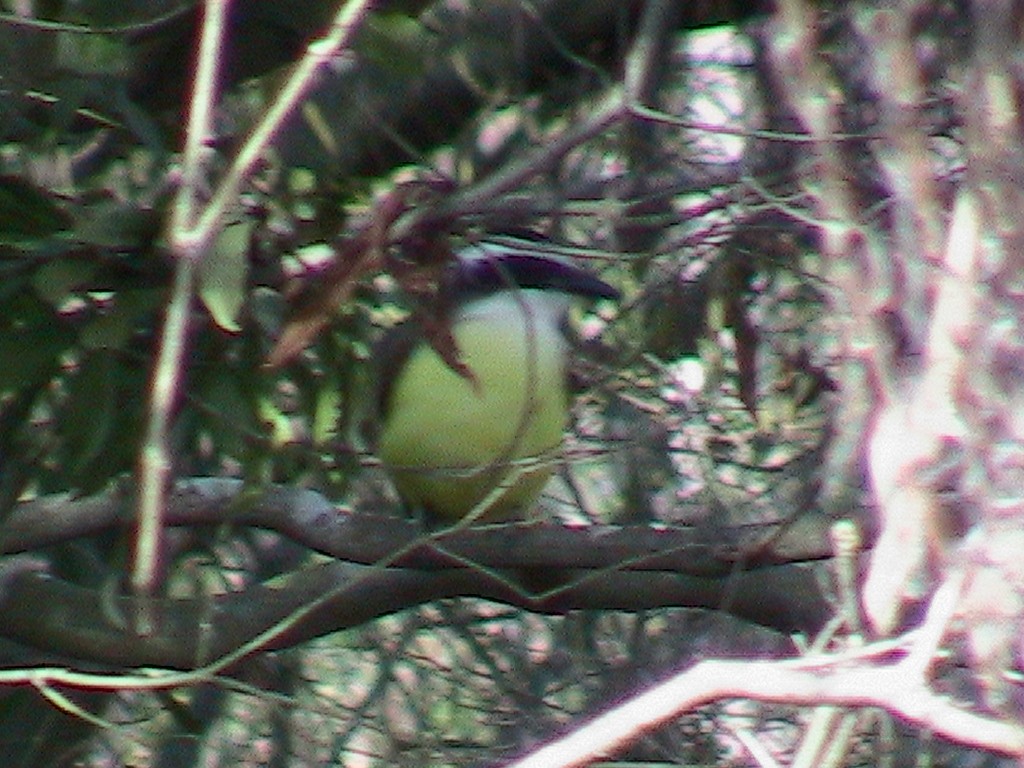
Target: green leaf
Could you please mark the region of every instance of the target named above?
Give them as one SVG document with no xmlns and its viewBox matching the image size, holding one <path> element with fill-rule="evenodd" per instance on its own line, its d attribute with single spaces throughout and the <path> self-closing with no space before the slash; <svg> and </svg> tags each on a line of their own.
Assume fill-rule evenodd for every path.
<svg viewBox="0 0 1024 768">
<path fill-rule="evenodd" d="M 149 243 L 161 226 L 160 212 L 155 209 L 142 208 L 117 202 L 105 201 L 100 203 L 93 204 L 76 212 L 74 227 L 74 237 L 76 242 L 107 248 L 128 249 L 141 247 Z"/>
<path fill-rule="evenodd" d="M 32 328 L 18 333 L 0 332 L 0 360 L 4 361 L 0 368 L 0 393 L 29 388 L 37 387 L 49 379 L 59 364 L 60 357 L 67 347 L 67 340 L 62 334 L 46 328 Z"/>
<path fill-rule="evenodd" d="M 401 75 L 415 75 L 423 71 L 427 57 L 437 36 L 417 19 L 401 13 L 371 15 L 363 27 L 356 46 L 360 54 L 390 72 Z"/>
<path fill-rule="evenodd" d="M 207 413 L 205 417 L 217 456 L 240 459 L 248 454 L 248 442 L 253 434 L 258 434 L 261 430 L 253 410 L 253 404 L 246 394 L 235 370 L 227 368 L 207 377 L 202 383 L 199 396 Z"/>
<path fill-rule="evenodd" d="M 87 355 L 81 362 L 77 371 L 68 382 L 69 397 L 61 417 L 61 431 L 65 439 L 66 468 L 70 476 L 82 475 L 88 464 L 101 454 L 115 429 L 114 420 L 117 404 L 113 359 L 110 354 L 100 352 Z"/>
<path fill-rule="evenodd" d="M 245 301 L 248 272 L 248 249 L 253 223 L 247 220 L 226 226 L 218 238 L 212 251 L 200 265 L 199 278 L 199 295 L 217 324 L 226 331 L 237 332 L 241 330 L 238 318 Z"/>
<path fill-rule="evenodd" d="M 0 176 L 0 244 L 9 245 L 25 245 L 66 230 L 69 225 L 69 218 L 55 203 L 52 198 L 43 191 L 21 178 L 9 176 Z"/>
<path fill-rule="evenodd" d="M 60 32 L 57 37 L 57 63 L 61 68 L 79 75 L 89 76 L 104 75 L 119 77 L 127 77 L 131 71 L 130 50 L 125 40 L 115 35 L 82 34 L 75 32 Z"/>
<path fill-rule="evenodd" d="M 95 350 L 85 356 L 67 383 L 68 396 L 58 416 L 58 430 L 62 438 L 62 460 L 67 484 L 86 494 L 102 487 L 113 477 L 129 469 L 134 459 L 141 429 L 141 405 L 145 390 L 145 374 L 143 369 L 126 365 L 115 351 Z"/>
<path fill-rule="evenodd" d="M 32 279 L 33 286 L 40 297 L 49 304 L 55 307 L 60 307 L 78 287 L 88 282 L 96 272 L 96 265 L 82 260 L 64 259 L 55 259 L 40 266 L 35 272 Z"/>
<path fill-rule="evenodd" d="M 164 291 L 156 288 L 122 289 L 113 298 L 112 305 L 109 310 L 91 320 L 81 331 L 80 338 L 84 347 L 91 349 L 121 349 L 134 337 L 136 331 L 154 325 L 144 320 L 159 311 L 164 297 Z"/>
</svg>

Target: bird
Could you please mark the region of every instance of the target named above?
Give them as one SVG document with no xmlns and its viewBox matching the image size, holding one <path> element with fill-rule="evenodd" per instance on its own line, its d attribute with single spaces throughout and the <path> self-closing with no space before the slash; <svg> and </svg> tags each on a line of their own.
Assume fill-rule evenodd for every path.
<svg viewBox="0 0 1024 768">
<path fill-rule="evenodd" d="M 615 286 L 545 248 L 544 242 L 532 236 L 528 239 L 483 240 L 458 251 L 439 283 L 440 320 L 445 323 L 456 360 L 436 348 L 416 316 L 388 331 L 381 344 L 378 407 L 379 436 L 377 454 L 405 505 L 430 521 L 451 524 L 469 521 L 496 522 L 522 518 L 553 474 L 569 416 L 568 367 L 570 348 L 564 332 L 572 299 L 615 300 L 621 295 Z"/>
</svg>

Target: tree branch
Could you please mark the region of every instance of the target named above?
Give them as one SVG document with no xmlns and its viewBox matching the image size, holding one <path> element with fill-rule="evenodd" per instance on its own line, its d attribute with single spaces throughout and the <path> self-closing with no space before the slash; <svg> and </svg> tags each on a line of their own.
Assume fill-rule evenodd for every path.
<svg viewBox="0 0 1024 768">
<path fill-rule="evenodd" d="M 248 498 L 241 480 L 218 478 L 194 478 L 178 482 L 167 498 L 166 522 L 173 526 L 237 525 L 271 530 L 313 550 L 338 559 L 365 564 L 389 563 L 418 568 L 449 568 L 455 561 L 493 568 L 597 568 L 618 567 L 629 570 L 672 570 L 700 576 L 725 575 L 738 566 L 757 567 L 823 559 L 833 555 L 828 531 L 832 522 L 812 513 L 793 521 L 732 527 L 602 526 L 570 527 L 554 523 L 524 523 L 464 528 L 428 534 L 413 520 L 384 515 L 358 514 L 336 506 L 313 490 L 273 485 Z M 130 524 L 130 493 L 114 486 L 102 494 L 80 499 L 60 494 L 20 503 L 0 525 L 0 555 L 22 553 Z"/>
<path fill-rule="evenodd" d="M 526 757 L 507 764 L 507 768 L 571 767 L 588 764 L 597 756 L 613 754 L 646 731 L 699 706 L 724 698 L 746 698 L 793 705 L 873 706 L 883 708 L 907 720 L 960 743 L 1015 756 L 1024 756 L 1024 731 L 1019 724 L 978 715 L 956 705 L 947 698 L 934 693 L 918 679 L 909 679 L 901 664 L 849 667 L 838 663 L 826 664 L 808 658 L 791 661 L 704 661 L 619 706 Z"/>
<path fill-rule="evenodd" d="M 536 612 L 559 613 L 579 609 L 637 610 L 673 606 L 719 609 L 747 620 L 784 631 L 816 631 L 834 612 L 821 588 L 819 571 L 791 561 L 828 557 L 827 533 L 813 515 L 776 536 L 777 527 L 732 531 L 642 526 L 568 527 L 551 523 L 490 526 L 429 534 L 411 520 L 342 511 L 311 490 L 276 486 L 248 499 L 239 480 L 203 478 L 179 482 L 168 498 L 166 521 L 173 526 L 250 526 L 270 530 L 318 552 L 343 561 L 290 573 L 283 587 L 252 585 L 240 592 L 189 599 L 158 599 L 147 610 L 153 631 L 141 638 L 118 617 L 132 616 L 137 606 L 132 600 L 61 581 L 46 573 L 46 562 L 29 556 L 9 560 L 7 576 L 0 575 L 0 610 L 6 618 L 1 636 L 51 652 L 101 663 L 129 666 L 144 664 L 190 668 L 242 646 L 285 621 L 267 647 L 290 645 L 428 601 L 457 596 L 488 598 Z M 92 498 L 73 499 L 63 494 L 20 504 L 0 526 L 0 554 L 22 553 L 100 533 L 130 522 L 129 494 L 116 487 Z"/>
<path fill-rule="evenodd" d="M 49 576 L 42 561 L 26 557 L 10 559 L 0 577 L 0 612 L 4 617 L 2 637 L 51 653 L 117 668 L 143 666 L 194 669 L 226 656 L 256 640 L 250 651 L 284 648 L 426 602 L 453 597 L 479 597 L 541 613 L 563 613 L 571 610 L 598 609 L 631 611 L 676 606 L 724 610 L 737 617 L 784 631 L 815 631 L 829 618 L 832 608 L 820 589 L 820 576 L 813 569 L 783 565 L 717 579 L 680 574 L 615 571 L 569 571 L 557 574 L 561 586 L 537 595 L 516 583 L 516 575 L 465 567 L 427 571 L 402 568 L 386 568 L 333 562 L 299 570 L 276 586 L 254 585 L 238 592 L 192 598 L 150 598 L 146 604 L 153 631 L 140 636 L 124 618 L 132 615 L 138 603 L 134 598 L 111 595 L 102 589 L 88 589 Z"/>
</svg>

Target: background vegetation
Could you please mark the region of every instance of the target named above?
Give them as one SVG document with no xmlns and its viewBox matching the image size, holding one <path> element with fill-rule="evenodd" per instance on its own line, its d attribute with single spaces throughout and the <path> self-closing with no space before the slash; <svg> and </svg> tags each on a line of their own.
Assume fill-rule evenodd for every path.
<svg viewBox="0 0 1024 768">
<path fill-rule="evenodd" d="M 618 764 L 1007 765 L 1023 760 L 1024 424 L 1024 275 L 1021 4 L 1012 0 L 803 3 L 541 0 L 402 2 L 4 1 L 0 30 L 0 752 L 8 766 L 92 765 L 577 765 L 614 756 Z M 428 313 L 439 270 L 464 242 L 529 227 L 624 290 L 623 302 L 574 314 L 573 426 L 559 471 L 530 522 L 429 532 L 405 515 L 372 455 L 373 342 L 408 312 Z"/>
</svg>

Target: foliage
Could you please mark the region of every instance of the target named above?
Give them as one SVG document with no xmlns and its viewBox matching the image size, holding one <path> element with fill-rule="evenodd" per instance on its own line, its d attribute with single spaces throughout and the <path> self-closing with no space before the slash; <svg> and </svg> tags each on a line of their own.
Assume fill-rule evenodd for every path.
<svg viewBox="0 0 1024 768">
<path fill-rule="evenodd" d="M 799 764 L 959 763 L 973 744 L 992 759 L 1024 753 L 1019 726 L 1023 579 L 1020 567 L 1020 295 L 1019 74 L 997 52 L 1021 48 L 1015 11 L 962 2 L 907 2 L 897 11 L 871 5 L 602 3 L 569 0 L 360 4 L 305 0 L 230 5 L 143 0 L 125 5 L 53 2 L 0 15 L 0 58 L 6 96 L 0 117 L 0 683 L 0 751 L 12 765 L 132 763 L 450 765 L 489 763 L 577 730 L 625 760 L 750 765 L 771 753 Z M 371 453 L 376 340 L 410 312 L 429 313 L 441 268 L 462 243 L 526 226 L 623 289 L 624 302 L 574 314 L 573 422 L 559 473 L 535 513 L 544 523 L 431 532 L 406 516 Z M 678 669 L 685 684 L 662 715 L 626 722 L 635 696 Z M 700 682 L 703 657 L 741 658 L 778 686 L 773 691 L 727 666 L 713 667 L 732 687 Z M 621 703 L 599 729 L 585 732 L 585 717 Z"/>
</svg>

